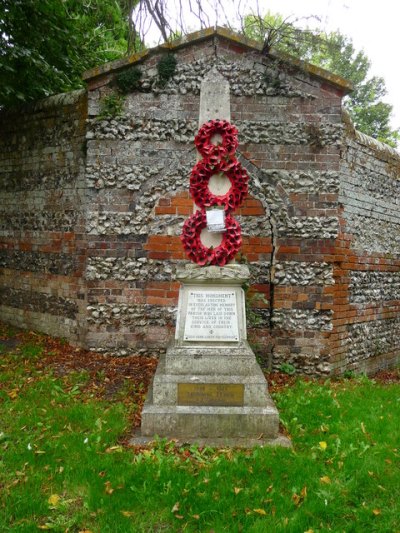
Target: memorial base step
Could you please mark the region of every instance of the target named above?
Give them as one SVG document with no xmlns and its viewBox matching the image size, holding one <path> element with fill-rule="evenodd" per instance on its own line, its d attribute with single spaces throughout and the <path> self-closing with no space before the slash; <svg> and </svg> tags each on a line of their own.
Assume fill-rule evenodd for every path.
<svg viewBox="0 0 400 533">
<path fill-rule="evenodd" d="M 144 436 L 170 438 L 256 438 L 274 439 L 278 437 L 279 421 L 278 413 L 273 403 L 264 407 L 232 407 L 210 406 L 161 406 L 146 402 L 142 415 L 141 435 Z"/>
</svg>

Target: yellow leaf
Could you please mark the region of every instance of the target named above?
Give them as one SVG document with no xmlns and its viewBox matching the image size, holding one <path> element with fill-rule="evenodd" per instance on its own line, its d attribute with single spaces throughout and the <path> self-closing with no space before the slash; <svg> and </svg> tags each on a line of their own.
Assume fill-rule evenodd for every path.
<svg viewBox="0 0 400 533">
<path fill-rule="evenodd" d="M 200 518 L 200 515 L 196 514 L 191 516 L 193 517 L 193 518 L 197 520 L 201 519 Z"/>
<path fill-rule="evenodd" d="M 241 488 L 235 487 L 234 490 L 235 495 L 239 494 L 243 489 Z"/>
<path fill-rule="evenodd" d="M 375 516 L 377 516 L 381 514 L 381 510 L 379 509 L 373 509 L 373 511 L 372 511 Z"/>
<path fill-rule="evenodd" d="M 105 492 L 110 495 L 114 492 L 114 490 L 111 485 L 110 481 L 107 481 L 104 483 L 105 487 Z"/>
<path fill-rule="evenodd" d="M 178 502 L 176 502 L 171 510 L 172 513 L 174 513 L 178 512 L 180 507 L 180 503 Z"/>
<path fill-rule="evenodd" d="M 50 526 L 45 524 L 46 525 L 38 525 L 38 528 L 42 530 L 49 530 L 50 528 Z"/>
<path fill-rule="evenodd" d="M 117 452 L 119 453 L 123 451 L 123 450 L 122 446 L 111 446 L 105 450 L 106 453 L 110 453 Z"/>
<path fill-rule="evenodd" d="M 18 395 L 19 390 L 18 388 L 10 390 L 8 393 L 7 393 L 10 399 L 16 399 Z"/>
<path fill-rule="evenodd" d="M 365 426 L 363 422 L 361 422 L 361 429 L 364 434 L 366 434 L 366 431 Z"/>
<path fill-rule="evenodd" d="M 180 520 L 182 520 L 184 517 L 181 515 L 176 514 L 174 515 L 175 517 L 176 518 Z"/>
<path fill-rule="evenodd" d="M 48 504 L 53 507 L 57 507 L 60 501 L 60 496 L 57 494 L 53 494 L 49 497 L 48 502 Z"/>
<path fill-rule="evenodd" d="M 267 515 L 266 511 L 264 509 L 260 509 L 261 508 L 257 509 L 253 509 L 254 512 L 261 515 Z"/>
<path fill-rule="evenodd" d="M 331 483 L 331 479 L 327 476 L 323 476 L 319 478 L 322 483 L 329 484 Z"/>
<path fill-rule="evenodd" d="M 300 492 L 300 496 L 296 493 L 295 493 L 292 495 L 292 499 L 296 506 L 298 506 L 306 499 L 307 495 L 307 488 L 305 485 Z"/>
<path fill-rule="evenodd" d="M 126 517 L 130 517 L 134 516 L 135 513 L 131 511 L 121 511 L 121 514 Z"/>
<path fill-rule="evenodd" d="M 79 533 L 92 533 L 92 531 L 90 530 L 84 529 L 86 530 L 80 530 Z"/>
<path fill-rule="evenodd" d="M 314 533 L 314 530 L 312 529 L 310 529 L 304 532 L 305 533 Z"/>
<path fill-rule="evenodd" d="M 327 445 L 326 441 L 321 441 L 320 440 L 319 445 L 322 450 L 326 450 L 327 449 Z"/>
</svg>

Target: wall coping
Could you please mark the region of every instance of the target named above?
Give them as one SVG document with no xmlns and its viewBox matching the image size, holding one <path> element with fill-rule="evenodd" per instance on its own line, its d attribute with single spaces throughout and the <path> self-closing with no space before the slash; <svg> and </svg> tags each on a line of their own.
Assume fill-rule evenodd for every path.
<svg viewBox="0 0 400 533">
<path fill-rule="evenodd" d="M 55 94 L 35 101 L 29 102 L 10 108 L 5 108 L 0 110 L 0 114 L 5 115 L 11 115 L 15 113 L 28 112 L 33 113 L 48 109 L 56 108 L 60 106 L 67 106 L 76 104 L 87 93 L 87 89 L 80 89 L 67 92 Z"/>
<path fill-rule="evenodd" d="M 216 26 L 218 27 L 204 29 L 191 33 L 171 42 L 162 44 L 135 54 L 113 61 L 85 71 L 82 76 L 84 81 L 88 82 L 98 77 L 111 74 L 121 70 L 133 64 L 139 63 L 151 56 L 158 53 L 173 51 L 190 46 L 205 40 L 210 40 L 216 37 L 222 38 L 250 51 L 255 51 L 261 53 L 263 45 L 260 42 L 250 39 L 231 30 Z M 279 52 L 272 50 L 269 56 L 287 63 L 306 72 L 310 75 L 321 79 L 340 89 L 345 95 L 353 90 L 353 85 L 347 80 L 322 68 L 316 66 L 285 53 Z"/>
<path fill-rule="evenodd" d="M 400 165 L 400 153 L 399 151 L 383 142 L 376 139 L 356 129 L 350 116 L 347 110 L 342 109 L 342 117 L 348 138 L 352 139 L 359 144 L 373 151 L 375 156 L 386 161 L 390 160 L 394 160 Z"/>
</svg>

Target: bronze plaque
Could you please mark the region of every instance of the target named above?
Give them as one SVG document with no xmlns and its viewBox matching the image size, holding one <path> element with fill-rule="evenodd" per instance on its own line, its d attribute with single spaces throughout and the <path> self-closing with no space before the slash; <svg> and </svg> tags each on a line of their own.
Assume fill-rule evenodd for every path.
<svg viewBox="0 0 400 533">
<path fill-rule="evenodd" d="M 187 383 L 178 383 L 178 405 L 197 406 L 244 406 L 244 384 L 209 384 Z"/>
</svg>

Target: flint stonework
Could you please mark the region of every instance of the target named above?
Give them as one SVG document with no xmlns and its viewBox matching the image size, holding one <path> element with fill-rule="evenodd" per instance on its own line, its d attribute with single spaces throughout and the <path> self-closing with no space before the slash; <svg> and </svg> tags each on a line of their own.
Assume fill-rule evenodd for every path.
<svg viewBox="0 0 400 533">
<path fill-rule="evenodd" d="M 249 265 L 251 277 L 248 337 L 267 367 L 278 370 L 284 362 L 293 364 L 299 373 L 328 375 L 350 370 L 370 372 L 398 364 L 399 352 L 395 334 L 400 306 L 398 276 L 400 269 L 400 155 L 394 149 L 357 131 L 341 104 L 352 87 L 345 80 L 315 67 L 273 54 L 266 57 L 258 46 L 222 28 L 201 31 L 168 45 L 177 60 L 176 73 L 160 88 L 156 66 L 166 48 L 153 48 L 146 57 L 101 65 L 84 75 L 87 88 L 24 105 L 17 109 L 0 111 L 0 285 L 6 298 L 0 302 L 0 318 L 8 323 L 65 337 L 75 344 L 106 353 L 152 355 L 165 352 L 165 343 L 174 337 L 179 287 L 175 272 L 187 261 L 179 240 L 183 223 L 195 208 L 187 190 L 188 177 L 198 157 L 192 140 L 199 126 L 200 89 L 205 78 L 215 79 L 220 93 L 230 97 L 230 120 L 239 128 L 240 136 L 236 156 L 249 175 L 249 198 L 234 214 L 242 229 L 241 261 Z M 104 108 L 108 98 L 116 94 L 115 77 L 133 67 L 142 70 L 141 86 L 125 95 L 120 114 L 105 117 Z"/>
</svg>

